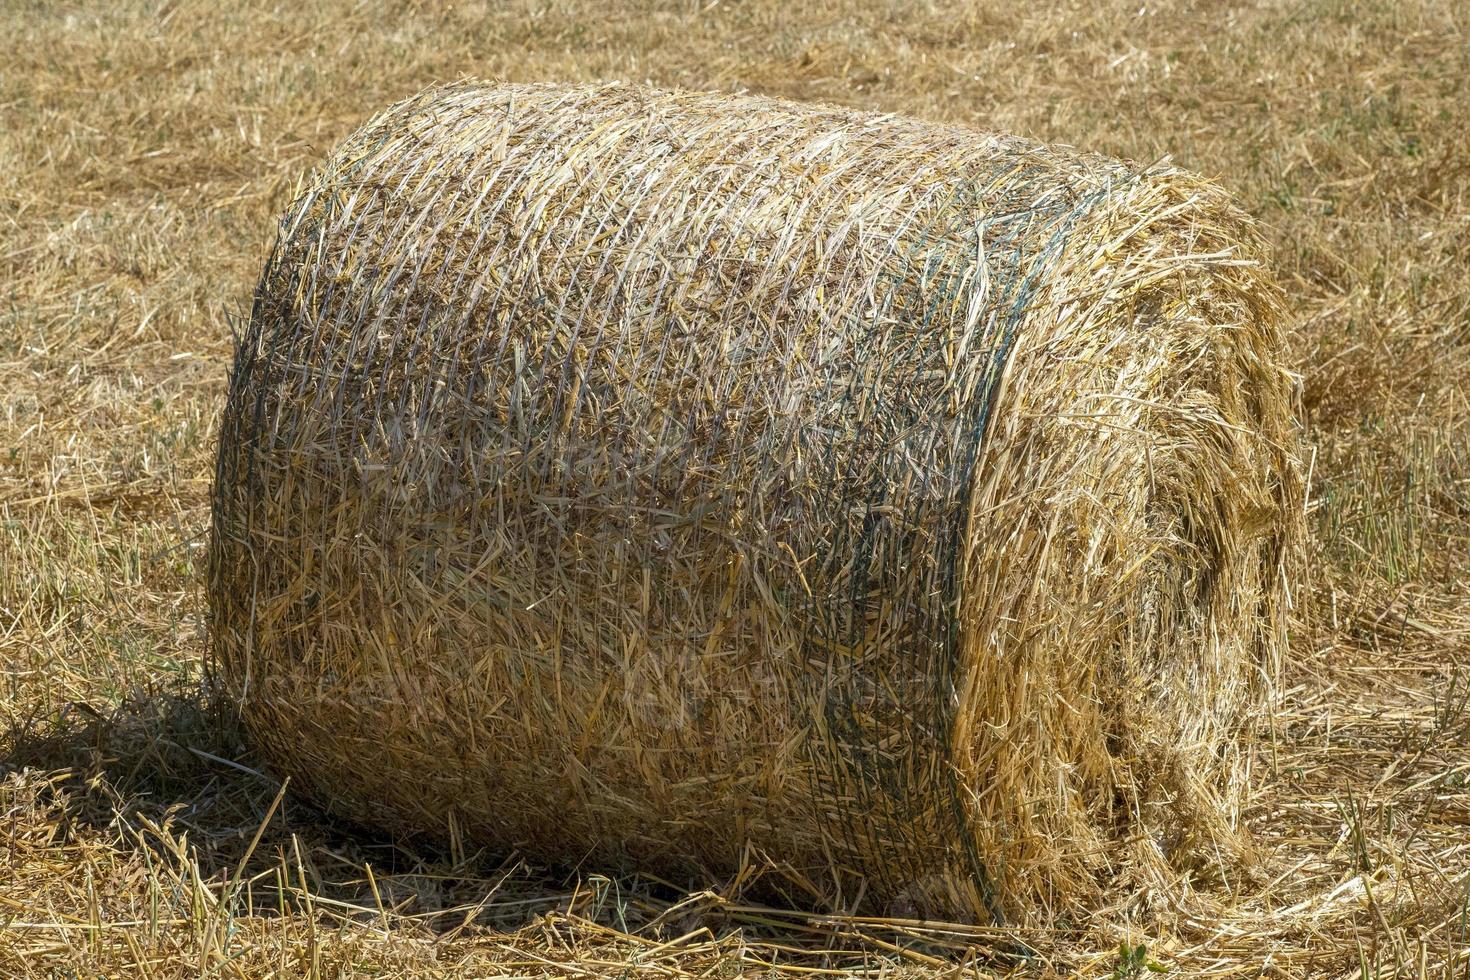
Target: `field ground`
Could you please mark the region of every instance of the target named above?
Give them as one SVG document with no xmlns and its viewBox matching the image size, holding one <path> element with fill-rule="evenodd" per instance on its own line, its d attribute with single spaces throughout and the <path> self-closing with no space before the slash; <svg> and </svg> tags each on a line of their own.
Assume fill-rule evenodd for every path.
<svg viewBox="0 0 1470 980">
<path fill-rule="evenodd" d="M 1123 977 L 1157 967 L 1179 975 L 1470 977 L 1470 349 L 1470 11 L 1457 0 L 1285 0 L 900 4 L 714 0 L 614 6 L 585 0 L 479 3 L 306 0 L 233 8 L 195 0 L 78 4 L 2 0 L 0 27 L 0 971 L 4 976 L 481 976 L 501 973 L 735 975 L 766 968 L 938 976 L 974 969 Z M 1281 711 L 1259 734 L 1262 750 L 1251 812 L 1262 870 L 1186 911 L 1120 902 L 1087 931 L 1019 944 L 983 931 L 779 913 L 724 892 L 690 893 L 584 868 L 573 878 L 473 854 L 418 853 L 336 827 L 263 776 L 204 698 L 199 590 L 215 424 L 231 350 L 230 318 L 243 308 L 293 183 L 354 125 L 390 101 L 461 74 L 518 79 L 623 79 L 823 100 L 1011 131 L 1145 161 L 1168 155 L 1227 184 L 1267 228 L 1298 318 L 1291 344 L 1301 371 L 1312 480 L 1310 570 L 1299 587 Z"/>
</svg>

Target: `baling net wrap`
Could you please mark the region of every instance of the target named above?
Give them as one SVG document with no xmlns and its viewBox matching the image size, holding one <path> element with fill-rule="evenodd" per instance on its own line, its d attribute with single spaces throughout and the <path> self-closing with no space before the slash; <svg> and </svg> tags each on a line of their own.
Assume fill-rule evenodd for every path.
<svg viewBox="0 0 1470 980">
<path fill-rule="evenodd" d="M 1280 637 L 1280 566 L 1294 490 L 1275 294 L 1250 263 L 1253 238 L 1220 192 L 1194 177 L 916 121 L 757 99 L 597 88 L 459 84 L 392 107 L 345 142 L 293 202 L 255 297 L 222 424 L 210 576 L 217 663 L 257 744 L 294 785 L 352 819 L 576 863 L 587 854 L 645 869 L 724 873 L 757 865 L 796 900 L 993 918 L 1086 905 L 1111 874 L 1192 865 L 1185 851 L 1230 841 L 1240 758 L 1233 732 Z"/>
</svg>

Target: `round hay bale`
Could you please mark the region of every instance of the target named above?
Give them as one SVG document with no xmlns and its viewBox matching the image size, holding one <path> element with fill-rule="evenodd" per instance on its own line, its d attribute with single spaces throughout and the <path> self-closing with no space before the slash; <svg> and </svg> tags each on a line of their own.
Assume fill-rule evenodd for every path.
<svg viewBox="0 0 1470 980">
<path fill-rule="evenodd" d="M 601 87 L 461 83 L 391 107 L 345 141 L 287 210 L 238 351 L 221 428 L 209 580 L 215 662 L 259 750 L 296 788 L 358 822 L 512 849 L 562 865 L 590 856 L 652 870 L 719 874 L 757 863 L 798 902 L 1038 921 L 1092 907 L 1112 879 L 1151 881 L 1173 868 L 1200 877 L 1232 843 L 1245 754 L 1240 725 L 1279 654 L 1287 593 L 1283 565 L 1302 519 L 1280 295 L 1258 264 L 1259 238 L 1221 189 L 1196 176 L 958 128 L 767 99 Z"/>
</svg>

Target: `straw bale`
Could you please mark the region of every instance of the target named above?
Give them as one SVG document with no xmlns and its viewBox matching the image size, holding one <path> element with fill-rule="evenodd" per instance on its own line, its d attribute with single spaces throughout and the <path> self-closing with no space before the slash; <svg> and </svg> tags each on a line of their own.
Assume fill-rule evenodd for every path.
<svg viewBox="0 0 1470 980">
<path fill-rule="evenodd" d="M 1207 877 L 1239 849 L 1235 825 L 1248 754 L 1240 727 L 1275 671 L 1288 596 L 1286 565 L 1302 519 L 1280 293 L 1259 264 L 1259 237 L 1218 186 L 1166 165 L 1145 168 L 1005 136 L 769 99 L 602 87 L 459 83 L 391 107 L 344 142 L 287 210 L 239 348 L 221 428 L 209 580 L 215 663 L 260 751 L 296 787 L 349 819 L 569 864 L 588 859 L 703 877 L 758 867 L 794 902 L 1042 922 L 1088 910 L 1115 878 Z"/>
</svg>

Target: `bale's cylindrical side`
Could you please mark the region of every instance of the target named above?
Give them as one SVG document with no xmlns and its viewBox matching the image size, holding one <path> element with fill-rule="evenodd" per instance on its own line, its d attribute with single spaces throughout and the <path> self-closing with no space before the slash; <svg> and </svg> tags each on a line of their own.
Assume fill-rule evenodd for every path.
<svg viewBox="0 0 1470 980">
<path fill-rule="evenodd" d="M 1258 239 L 1219 189 L 1197 178 L 955 128 L 770 100 L 601 88 L 469 84 L 433 91 L 389 110 L 348 139 L 291 206 L 256 294 L 222 422 L 209 581 L 217 664 L 259 749 L 302 790 L 358 821 L 476 841 L 564 864 L 594 855 L 644 868 L 726 872 L 746 861 L 770 863 L 798 900 L 1039 919 L 1089 906 L 1108 880 L 1207 870 L 1231 840 L 1241 764 L 1239 722 L 1278 653 L 1286 590 L 1281 565 L 1301 519 L 1277 292 L 1254 263 Z"/>
</svg>

